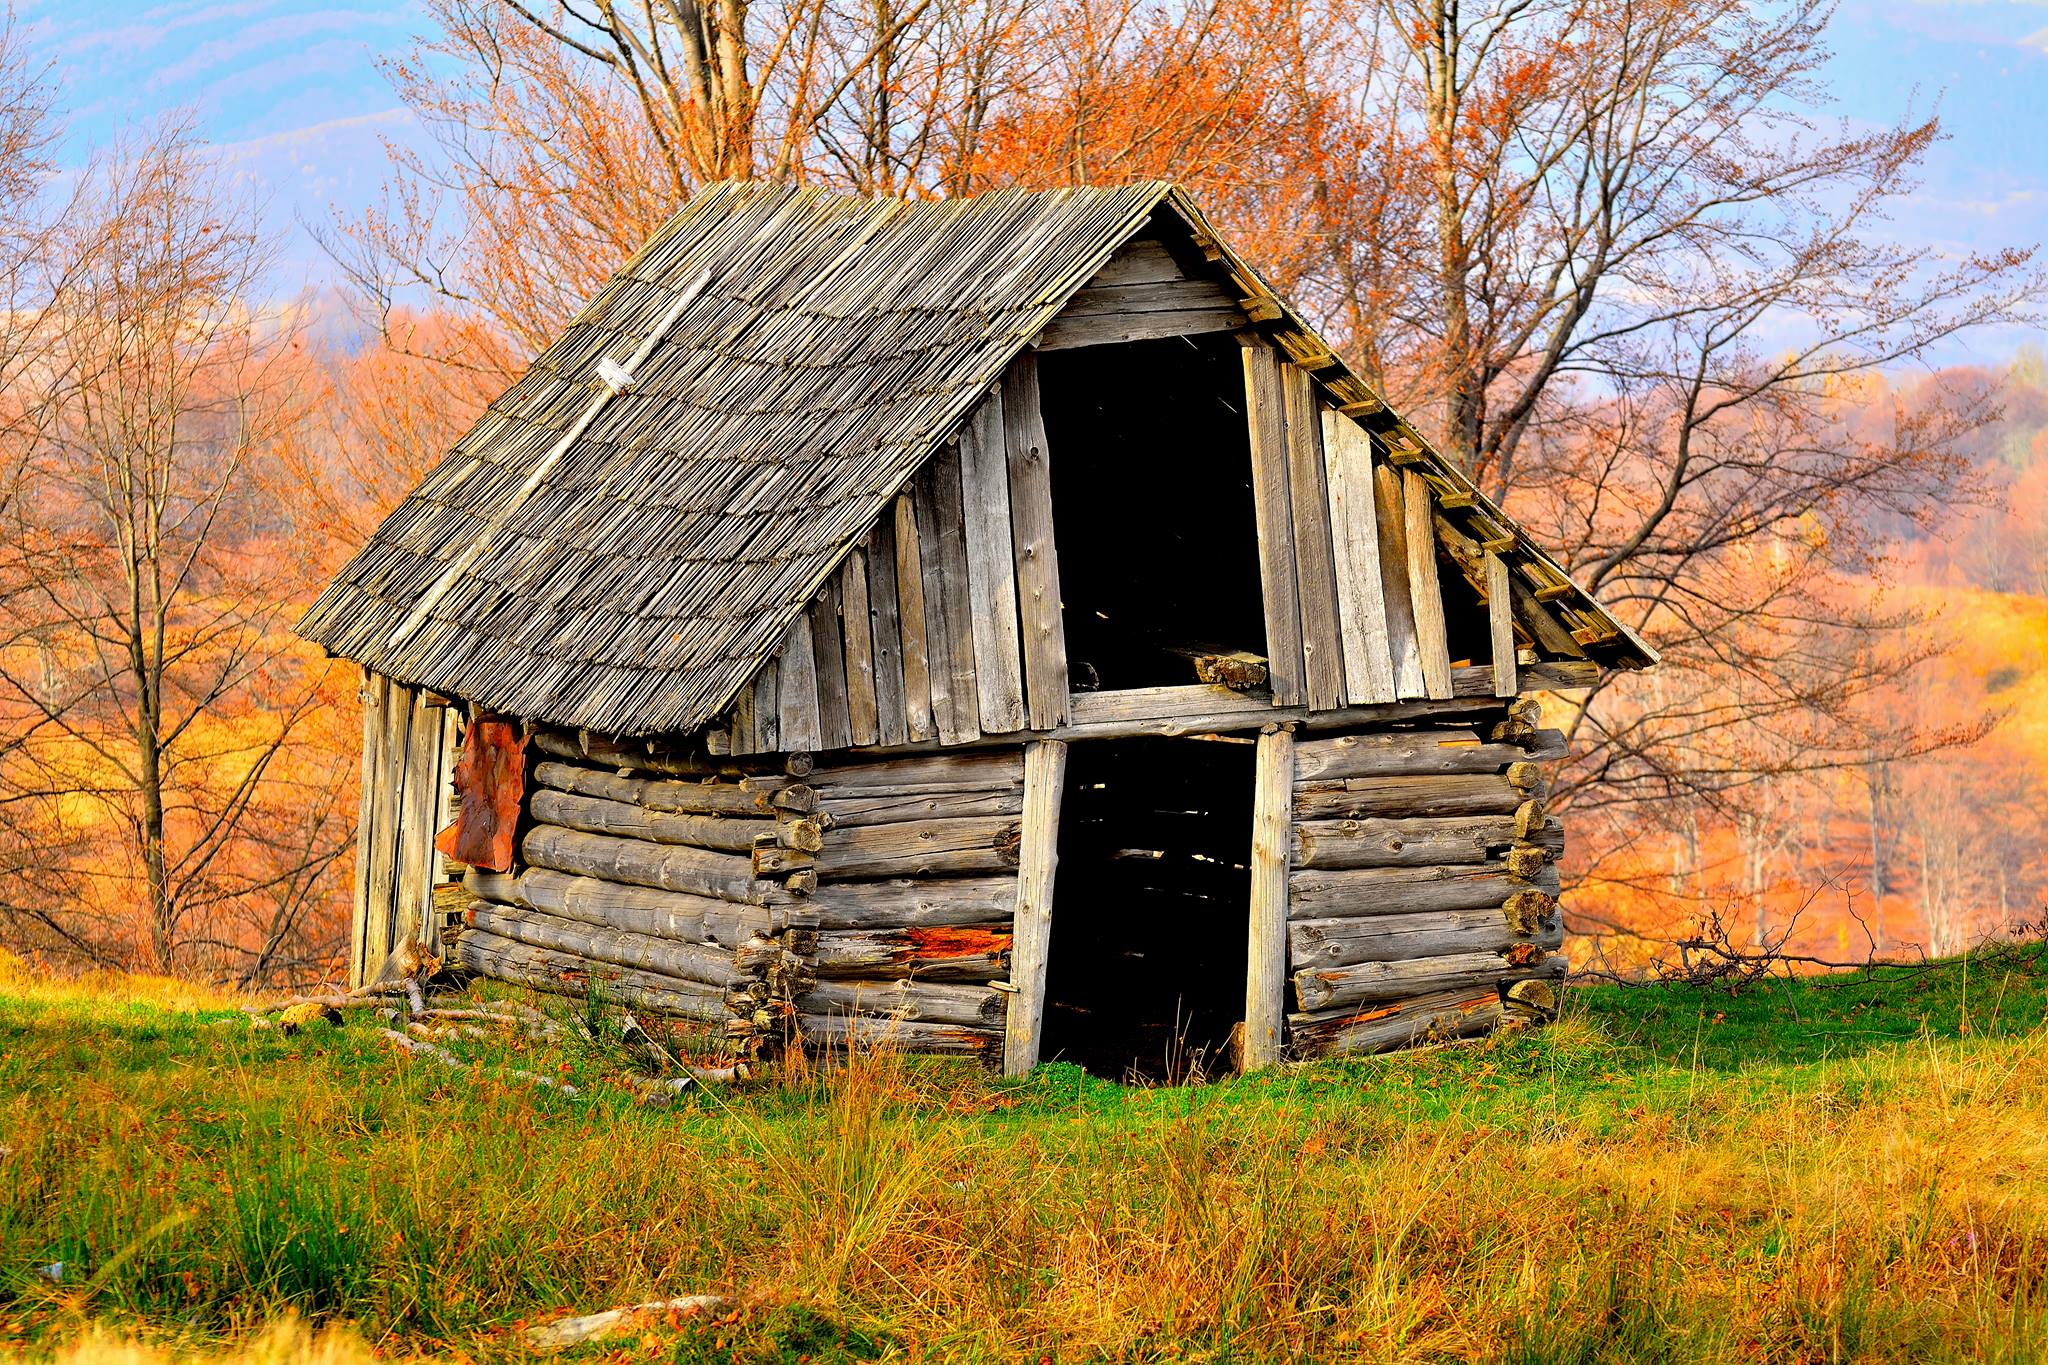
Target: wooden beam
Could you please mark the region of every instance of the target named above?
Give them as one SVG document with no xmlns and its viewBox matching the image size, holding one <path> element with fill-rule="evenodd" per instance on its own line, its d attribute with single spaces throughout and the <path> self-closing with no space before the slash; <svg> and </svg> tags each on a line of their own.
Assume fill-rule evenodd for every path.
<svg viewBox="0 0 2048 1365">
<path fill-rule="evenodd" d="M 1003 399 L 1005 442 L 1009 471 L 1013 544 L 1025 678 L 1027 722 L 1034 730 L 1053 727 L 1067 720 L 1069 684 L 1051 492 L 1048 446 L 1042 416 L 1036 357 L 1027 352 L 1019 356 L 1005 373 Z"/>
<path fill-rule="evenodd" d="M 1428 696 L 1419 648 L 1409 582 L 1405 505 L 1401 472 L 1379 462 L 1373 466 L 1374 502 L 1388 633 L 1397 697 L 1403 700 Z"/>
<path fill-rule="evenodd" d="M 929 741 L 937 733 L 934 726 L 926 609 L 921 560 L 921 541 L 914 496 L 907 491 L 895 500 L 893 535 L 896 556 L 895 571 L 902 659 L 906 733 L 911 742 Z"/>
<path fill-rule="evenodd" d="M 1320 415 L 1308 372 L 1295 364 L 1282 365 L 1288 449 L 1289 497 L 1302 628 L 1306 698 L 1311 710 L 1328 710 L 1345 703 L 1342 632 L 1339 621 L 1336 577 Z"/>
<path fill-rule="evenodd" d="M 999 390 L 986 397 L 970 416 L 960 438 L 963 525 L 974 644 L 974 670 L 980 727 L 984 733 L 1009 733 L 1025 729 L 1024 682 L 1019 643 L 1018 608 L 1003 399 Z"/>
<path fill-rule="evenodd" d="M 1255 513 L 1271 688 L 1276 705 L 1298 705 L 1304 698 L 1304 662 L 1289 486 L 1289 465 L 1284 385 L 1278 353 L 1260 342 L 1243 346 Z"/>
<path fill-rule="evenodd" d="M 1495 695 L 1507 698 L 1518 695 L 1516 642 L 1510 573 L 1507 561 L 1499 554 L 1488 552 L 1484 558 Z"/>
<path fill-rule="evenodd" d="M 865 549 L 857 547 L 850 551 L 839 572 L 841 613 L 851 744 L 858 746 L 873 745 L 880 736 L 873 636 Z"/>
<path fill-rule="evenodd" d="M 1430 490 L 1422 474 L 1408 469 L 1402 473 L 1405 544 L 1407 572 L 1419 654 L 1427 695 L 1436 700 L 1451 696 L 1450 664 L 1443 604 L 1436 559 L 1436 540 Z"/>
<path fill-rule="evenodd" d="M 1355 705 L 1397 700 L 1381 570 L 1369 436 L 1356 424 L 1326 409 L 1322 419 L 1339 621 L 1342 638 L 1346 700 Z"/>
<path fill-rule="evenodd" d="M 848 746 L 853 742 L 849 710 L 846 659 L 841 617 L 840 578 L 835 574 L 826 579 L 810 607 L 813 659 L 817 681 L 817 712 L 821 747 L 829 750 Z"/>
<path fill-rule="evenodd" d="M 934 456 L 920 473 L 917 515 L 931 668 L 931 695 L 935 728 L 944 744 L 971 742 L 981 736 L 972 618 L 963 527 L 961 460 L 957 446 L 947 446 Z"/>
<path fill-rule="evenodd" d="M 908 737 L 894 527 L 894 511 L 885 512 L 866 543 L 866 563 L 879 743 L 902 744 Z"/>
<path fill-rule="evenodd" d="M 1033 349 L 1043 352 L 1240 330 L 1249 324 L 1243 313 L 1233 307 L 1163 312 L 1138 312 L 1057 318 L 1039 335 Z"/>
<path fill-rule="evenodd" d="M 1052 910 L 1058 851 L 1059 819 L 1065 776 L 1067 745 L 1054 739 L 1031 742 L 1025 749 L 1024 801 L 1011 960 L 1011 991 L 1005 1035 L 1003 1073 L 1009 1076 L 1023 1075 L 1037 1065 L 1042 1037 Z"/>
<path fill-rule="evenodd" d="M 778 657 L 779 675 L 779 726 L 781 743 L 789 752 L 811 752 L 821 747 L 818 719 L 817 687 L 812 636 L 808 612 L 796 619 L 786 636 Z"/>
<path fill-rule="evenodd" d="M 353 888 L 349 983 L 352 988 L 365 984 L 374 904 L 372 868 L 378 853 L 378 818 L 381 789 L 384 715 L 390 684 L 383 676 L 366 670 L 361 688 L 363 732 L 359 799 L 358 844 Z"/>
<path fill-rule="evenodd" d="M 1277 729 L 1260 734 L 1255 759 L 1254 798 L 1246 1005 L 1238 1055 L 1240 1070 L 1251 1071 L 1279 1062 L 1286 1009 L 1288 890 L 1294 735 L 1290 729 Z"/>
</svg>

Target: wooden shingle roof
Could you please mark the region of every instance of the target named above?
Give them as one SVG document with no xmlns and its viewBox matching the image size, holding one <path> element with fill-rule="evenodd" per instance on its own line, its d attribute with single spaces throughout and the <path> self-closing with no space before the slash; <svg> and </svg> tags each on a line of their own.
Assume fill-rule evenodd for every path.
<svg viewBox="0 0 2048 1365">
<path fill-rule="evenodd" d="M 671 219 L 473 426 L 339 574 L 298 626 L 305 637 L 380 674 L 518 716 L 623 735 L 693 730 L 716 716 L 768 657 L 819 585 L 926 459 L 1074 293 L 1164 204 L 1205 237 L 1198 210 L 1171 186 L 1149 183 L 1109 190 L 1015 191 L 932 202 L 877 200 L 760 184 L 708 186 Z M 1323 352 L 1320 382 L 1369 393 L 1277 302 L 1272 319 Z M 1574 587 L 1570 605 L 1633 656 L 1655 656 Z M 1464 480 L 1425 446 L 1418 453 L 1441 478 Z M 1265 292 L 1240 261 L 1219 249 L 1220 263 Z"/>
</svg>

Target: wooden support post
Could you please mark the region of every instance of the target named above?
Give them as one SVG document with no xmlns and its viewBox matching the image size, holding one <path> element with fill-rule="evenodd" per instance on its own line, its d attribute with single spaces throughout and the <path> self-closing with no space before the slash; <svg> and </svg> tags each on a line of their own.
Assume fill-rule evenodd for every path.
<svg viewBox="0 0 2048 1365">
<path fill-rule="evenodd" d="M 1060 812 L 1068 746 L 1062 741 L 1031 742 L 1025 749 L 1023 817 L 1011 961 L 1011 980 L 1015 988 L 1009 997 L 1003 1069 L 1005 1075 L 1016 1076 L 1028 1072 L 1038 1061 L 1044 1011 Z"/>
<path fill-rule="evenodd" d="M 1290 816 L 1294 763 L 1294 733 L 1286 728 L 1260 734 L 1256 750 L 1246 1006 L 1239 1058 L 1240 1070 L 1249 1071 L 1278 1062 L 1280 1055 L 1282 1026 L 1286 1010 L 1288 887 L 1290 851 Z"/>
<path fill-rule="evenodd" d="M 1270 688 L 1274 705 L 1299 706 L 1304 696 L 1304 662 L 1291 504 L 1284 384 L 1279 353 L 1262 341 L 1251 341 L 1243 347 L 1255 514 L 1261 574 Z"/>
<path fill-rule="evenodd" d="M 1507 698 L 1518 695 L 1517 661 L 1510 573 L 1507 561 L 1498 553 L 1486 552 L 1484 558 L 1495 696 Z"/>
</svg>

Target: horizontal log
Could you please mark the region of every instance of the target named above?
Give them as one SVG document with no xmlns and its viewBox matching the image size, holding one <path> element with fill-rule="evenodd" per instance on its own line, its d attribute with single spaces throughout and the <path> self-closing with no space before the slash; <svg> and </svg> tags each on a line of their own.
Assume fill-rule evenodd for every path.
<svg viewBox="0 0 2048 1365">
<path fill-rule="evenodd" d="M 986 791 L 1007 787 L 1022 787 L 1022 749 L 1003 752 L 919 754 L 883 760 L 817 767 L 808 784 L 826 798 L 838 798 L 875 794 L 926 793 L 966 789 Z"/>
<path fill-rule="evenodd" d="M 1429 774 L 1423 775 L 1359 777 L 1297 784 L 1293 794 L 1293 810 L 1296 821 L 1320 821 L 1366 818 L 1396 818 L 1463 815 L 1472 816 L 1510 814 L 1528 798 L 1505 774 Z"/>
<path fill-rule="evenodd" d="M 521 851 L 526 863 L 605 880 L 715 897 L 740 903 L 769 904 L 790 894 L 774 884 L 755 880 L 750 857 L 589 833 L 551 825 L 534 825 L 521 840 Z"/>
<path fill-rule="evenodd" d="M 1502 773 L 1514 762 L 1562 758 L 1566 747 L 1562 733 L 1555 730 L 1540 731 L 1533 746 L 1482 743 L 1471 729 L 1398 730 L 1302 739 L 1297 746 L 1296 780 L 1298 784 L 1370 776 L 1433 773 L 1479 774 Z"/>
<path fill-rule="evenodd" d="M 1437 993 L 1415 999 L 1372 1007 L 1289 1015 L 1290 1052 L 1299 1059 L 1380 1053 L 1432 1042 L 1480 1036 L 1498 1027 L 1507 1016 L 1497 990 Z"/>
<path fill-rule="evenodd" d="M 465 914 L 466 924 L 508 939 L 609 964 L 635 968 L 729 991 L 747 985 L 746 975 L 736 966 L 734 951 L 592 925 L 527 908 L 484 901 L 473 904 Z"/>
<path fill-rule="evenodd" d="M 1484 863 L 1516 842 L 1527 842 L 1559 853 L 1563 843 L 1562 829 L 1552 820 L 1526 841 L 1518 837 L 1514 816 L 1405 818 L 1310 821 L 1293 825 L 1294 866 L 1299 869 L 1334 869 L 1403 866 L 1434 866 Z"/>
<path fill-rule="evenodd" d="M 1239 330 L 1248 325 L 1248 319 L 1236 308 L 1219 308 L 1160 312 L 1148 311 L 1057 318 L 1042 331 L 1033 346 L 1040 352 Z"/>
<path fill-rule="evenodd" d="M 624 884 L 531 866 L 516 875 L 472 870 L 465 877 L 465 886 L 484 899 L 540 910 L 590 925 L 733 949 L 754 937 L 785 932 L 788 917 L 781 908 L 744 905 L 713 897 Z"/>
<path fill-rule="evenodd" d="M 1499 954 L 1524 944 L 1549 952 L 1561 946 L 1563 936 L 1561 919 L 1554 915 L 1532 923 L 1497 907 L 1290 921 L 1289 930 L 1290 960 L 1297 968 L 1334 968 L 1369 962 L 1389 962 L 1477 953 Z"/>
<path fill-rule="evenodd" d="M 821 814 L 828 815 L 836 828 L 894 823 L 924 819 L 954 819 L 993 816 L 1016 816 L 1022 810 L 1022 787 L 1018 785 L 989 790 L 971 789 L 918 790 L 887 794 L 843 796 L 836 792 L 825 792 L 820 805 Z"/>
<path fill-rule="evenodd" d="M 1440 992 L 1463 990 L 1521 978 L 1563 975 L 1564 959 L 1555 956 L 1539 962 L 1512 963 L 1497 952 L 1455 954 L 1396 962 L 1367 962 L 1341 968 L 1304 968 L 1293 975 L 1300 1009 L 1311 1012 L 1370 1003 L 1393 1001 Z"/>
<path fill-rule="evenodd" d="M 688 814 L 652 809 L 637 803 L 543 788 L 531 794 L 528 807 L 533 820 L 583 831 L 722 851 L 751 853 L 763 837 L 784 848 L 815 851 L 822 846 L 823 831 L 817 819 L 764 820 L 759 818 Z"/>
<path fill-rule="evenodd" d="M 453 951 L 457 966 L 478 975 L 552 993 L 581 998 L 596 990 L 607 999 L 651 1011 L 719 1023 L 731 1017 L 724 991 L 631 968 L 598 963 L 569 954 L 525 944 L 473 927 L 459 935 Z"/>
<path fill-rule="evenodd" d="M 538 785 L 556 790 L 642 806 L 648 810 L 692 814 L 771 817 L 780 809 L 803 813 L 816 808 L 816 793 L 803 784 L 760 785 L 752 780 L 695 782 L 628 775 L 557 761 L 537 763 L 533 776 Z"/>
<path fill-rule="evenodd" d="M 1002 1026 L 1007 1012 L 1007 995 L 986 986 L 895 980 L 821 980 L 795 1000 L 799 1012 L 807 1016 L 858 1015 L 899 1020 L 973 1026 Z"/>
<path fill-rule="evenodd" d="M 990 981 L 1006 977 L 1013 937 L 1006 922 L 1000 925 L 943 926 L 819 931 L 812 959 L 818 977 L 906 975 L 925 980 Z"/>
<path fill-rule="evenodd" d="M 798 1019 L 805 1043 L 812 1048 L 874 1048 L 923 1053 L 960 1054 L 991 1057 L 1000 1053 L 1003 1036 L 1001 1028 L 978 1028 L 933 1022 L 840 1015 L 803 1015 Z"/>
<path fill-rule="evenodd" d="M 1000 871 L 1017 867 L 1021 829 L 1017 818 L 984 817 L 967 819 L 918 821 L 832 830 L 817 858 L 817 871 L 822 880 L 960 875 Z"/>
<path fill-rule="evenodd" d="M 803 906 L 819 931 L 897 927 L 974 925 L 1010 920 L 1015 910 L 1016 876 L 825 883 Z"/>
<path fill-rule="evenodd" d="M 1555 867 L 1538 866 L 1532 879 L 1517 878 L 1502 861 L 1462 865 L 1413 867 L 1395 866 L 1297 870 L 1289 876 L 1289 912 L 1292 919 L 1303 920 L 1418 913 L 1500 907 L 1516 893 L 1533 888 L 1557 895 L 1560 881 Z"/>
<path fill-rule="evenodd" d="M 764 775 L 805 776 L 813 767 L 809 753 L 749 756 L 697 755 L 658 741 L 624 741 L 593 734 L 543 728 L 534 733 L 531 741 L 537 749 L 552 756 L 608 767 L 628 767 L 660 775 L 690 777 Z"/>
</svg>

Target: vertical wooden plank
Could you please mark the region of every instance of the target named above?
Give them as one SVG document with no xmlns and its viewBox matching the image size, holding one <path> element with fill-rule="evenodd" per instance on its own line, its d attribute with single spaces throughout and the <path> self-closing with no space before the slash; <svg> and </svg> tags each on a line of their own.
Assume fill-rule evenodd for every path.
<svg viewBox="0 0 2048 1365">
<path fill-rule="evenodd" d="M 442 923 L 434 898 L 434 886 L 443 879 L 443 861 L 433 842 L 434 836 L 451 823 L 454 795 L 453 772 L 459 753 L 459 729 L 457 708 L 451 705 L 439 709 L 441 719 L 434 787 L 434 802 L 427 851 L 429 869 L 424 942 L 428 954 L 438 957 L 442 955 Z"/>
<path fill-rule="evenodd" d="M 841 624 L 841 605 L 837 573 L 825 580 L 810 608 L 814 668 L 816 672 L 820 745 L 827 750 L 848 747 L 852 742 L 849 712 L 845 653 Z"/>
<path fill-rule="evenodd" d="M 1070 684 L 1065 644 L 1053 517 L 1048 447 L 1042 418 L 1036 356 L 1027 351 L 1011 364 L 1004 378 L 1003 407 L 1011 502 L 1013 545 L 1019 606 L 1028 723 L 1032 729 L 1048 729 L 1068 721 Z"/>
<path fill-rule="evenodd" d="M 779 684 L 780 665 L 778 659 L 772 656 L 759 667 L 753 686 L 755 737 L 759 752 L 769 753 L 781 751 Z"/>
<path fill-rule="evenodd" d="M 935 734 L 931 688 L 926 606 L 924 598 L 920 532 L 916 512 L 917 500 L 908 491 L 896 498 L 893 531 L 896 555 L 896 585 L 901 636 L 906 730 L 911 741 L 924 742 Z"/>
<path fill-rule="evenodd" d="M 422 689 L 405 688 L 410 714 L 400 792 L 400 819 L 394 912 L 386 951 L 395 952 L 401 944 L 421 939 L 425 918 L 423 906 L 431 896 L 434 832 L 430 827 L 438 796 L 435 787 L 442 716 L 438 708 L 428 708 Z"/>
<path fill-rule="evenodd" d="M 1280 1059 L 1287 981 L 1287 950 L 1288 878 L 1292 841 L 1290 828 L 1294 771 L 1294 736 L 1292 730 L 1280 729 L 1259 735 L 1256 752 L 1246 1002 L 1239 1060 L 1241 1069 L 1247 1071 L 1274 1064 Z"/>
<path fill-rule="evenodd" d="M 901 631 L 899 621 L 893 512 L 886 513 L 871 533 L 865 548 L 879 742 L 886 745 L 900 745 L 908 739 L 905 703 Z"/>
<path fill-rule="evenodd" d="M 361 691 L 363 711 L 363 739 L 350 949 L 350 988 L 364 985 L 372 918 L 371 873 L 377 844 L 376 819 L 381 781 L 381 758 L 384 727 L 384 706 L 388 683 L 382 676 L 366 670 Z"/>
<path fill-rule="evenodd" d="M 1488 550 L 1484 556 L 1494 684 L 1494 695 L 1511 699 L 1519 694 L 1515 630 L 1509 564 L 1500 554 Z"/>
<path fill-rule="evenodd" d="M 873 655 L 873 641 L 865 550 L 857 548 L 850 551 L 839 572 L 851 743 L 858 745 L 874 745 L 879 737 L 878 704 Z"/>
<path fill-rule="evenodd" d="M 731 752 L 735 754 L 750 754 L 758 752 L 755 691 L 751 684 L 741 689 L 728 711 L 728 727 L 731 738 Z"/>
<path fill-rule="evenodd" d="M 964 538 L 960 455 L 957 446 L 947 446 L 930 460 L 921 474 L 918 515 L 934 720 L 942 744 L 972 742 L 980 737 L 976 660 Z"/>
<path fill-rule="evenodd" d="M 1388 632 L 1374 499 L 1370 440 L 1362 428 L 1344 416 L 1326 408 L 1321 412 L 1340 627 L 1343 643 L 1346 700 L 1359 705 L 1392 703 L 1397 697 Z"/>
<path fill-rule="evenodd" d="M 1400 471 L 1381 462 L 1373 467 L 1374 498 L 1390 651 L 1394 667 L 1397 696 L 1401 699 L 1422 698 L 1427 691 L 1421 664 L 1409 587 L 1404 502 Z"/>
<path fill-rule="evenodd" d="M 1061 804 L 1068 746 L 1062 741 L 1042 740 L 1027 744 L 1024 755 L 1024 789 L 1010 979 L 1015 989 L 1009 995 L 1003 1066 L 1004 1074 L 1017 1077 L 1037 1064 L 1042 1033 Z"/>
<path fill-rule="evenodd" d="M 366 980 L 375 980 L 395 942 L 405 766 L 409 743 L 412 707 L 409 690 L 387 678 L 383 709 L 383 731 L 379 757 L 380 771 L 376 779 L 378 789 L 365 961 Z"/>
<path fill-rule="evenodd" d="M 1443 604 L 1439 580 L 1432 500 L 1429 488 L 1421 474 L 1411 469 L 1403 472 L 1403 490 L 1407 570 L 1419 653 L 1427 694 L 1431 699 L 1448 699 L 1453 693 Z"/>
<path fill-rule="evenodd" d="M 963 504 L 963 532 L 971 606 L 970 617 L 975 649 L 974 666 L 980 724 L 984 734 L 1004 734 L 1024 729 L 1025 716 L 1023 671 L 1019 642 L 1017 589 L 1002 396 L 999 390 L 990 394 L 971 414 L 959 442 Z"/>
<path fill-rule="evenodd" d="M 1243 346 L 1254 499 L 1265 619 L 1270 691 L 1275 706 L 1299 705 L 1303 698 L 1303 657 L 1290 506 L 1284 393 L 1279 359 L 1271 347 L 1260 341 Z"/>
<path fill-rule="evenodd" d="M 818 718 L 818 703 L 813 641 L 808 611 L 797 618 L 786 635 L 778 657 L 779 675 L 778 719 L 783 747 L 787 752 L 812 752 L 822 747 Z"/>
<path fill-rule="evenodd" d="M 1345 691 L 1329 503 L 1326 488 L 1320 423 L 1309 374 L 1296 365 L 1282 362 L 1281 369 L 1287 432 L 1288 480 L 1303 647 L 1305 693 L 1310 710 L 1333 710 L 1344 705 Z"/>
</svg>

